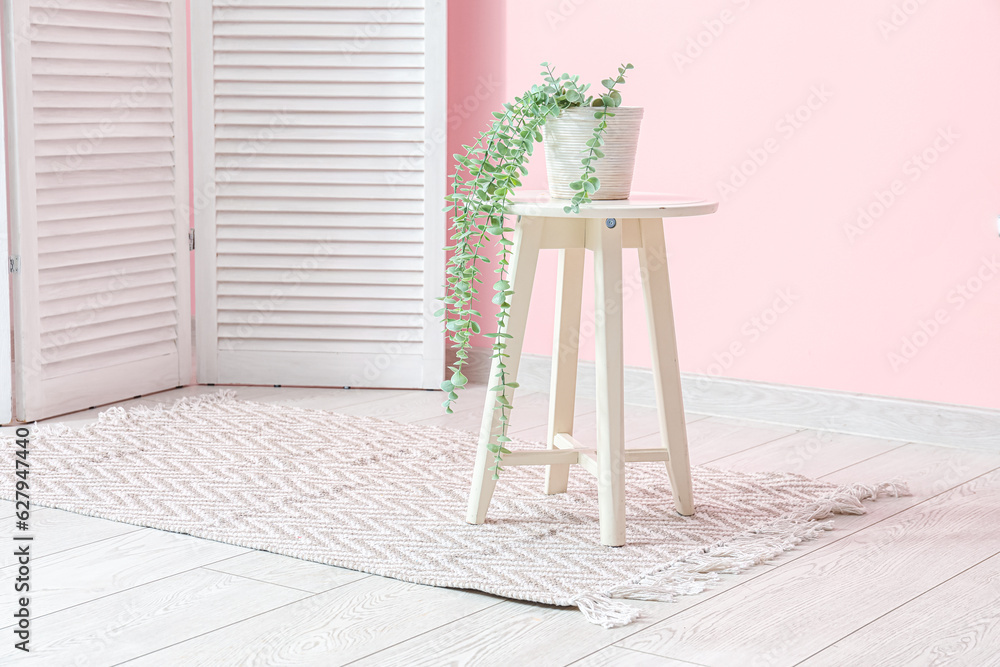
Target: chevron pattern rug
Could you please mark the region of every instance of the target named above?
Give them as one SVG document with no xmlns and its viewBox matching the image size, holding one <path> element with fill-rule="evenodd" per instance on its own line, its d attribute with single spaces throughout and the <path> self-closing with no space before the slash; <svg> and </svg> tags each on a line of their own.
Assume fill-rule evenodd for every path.
<svg viewBox="0 0 1000 667">
<path fill-rule="evenodd" d="M 172 531 L 423 584 L 478 590 L 510 598 L 580 608 L 590 620 L 609 628 L 633 621 L 639 614 L 621 598 L 664 600 L 700 591 L 722 572 L 740 572 L 833 528 L 827 518 L 836 513 L 865 513 L 861 501 L 906 492 L 901 485 L 841 487 L 791 474 L 746 474 L 701 467 L 693 470 L 696 515 L 684 518 L 674 512 L 663 464 L 630 464 L 627 475 L 627 547 L 612 548 L 600 546 L 596 485 L 590 474 L 575 469 L 568 494 L 545 496 L 541 467 L 510 468 L 501 476 L 486 525 L 468 525 L 464 519 L 477 436 L 461 431 L 238 400 L 231 389 L 216 394 L 184 398 L 169 408 L 108 409 L 94 423 L 76 431 L 59 424 L 35 428 L 31 450 L 32 500 L 38 504 L 128 523 Z M 2 492 L 12 498 L 11 475 L 6 475 Z M 517 448 L 542 447 L 539 443 L 514 442 Z"/>
</svg>

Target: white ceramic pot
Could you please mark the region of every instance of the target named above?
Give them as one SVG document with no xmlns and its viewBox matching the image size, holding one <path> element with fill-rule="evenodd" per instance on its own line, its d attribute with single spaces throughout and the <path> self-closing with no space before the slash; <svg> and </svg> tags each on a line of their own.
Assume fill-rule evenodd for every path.
<svg viewBox="0 0 1000 667">
<path fill-rule="evenodd" d="M 581 160 L 589 149 L 586 145 L 600 121 L 594 117 L 596 107 L 577 107 L 562 110 L 559 116 L 548 120 L 543 127 L 545 152 L 550 196 L 554 198 L 571 198 L 575 192 L 570 188 L 570 183 L 579 180 L 583 172 Z M 607 118 L 607 127 L 603 137 L 605 142 L 601 149 L 605 155 L 592 163 L 596 170 L 594 174 L 600 181 L 600 188 L 591 198 L 595 200 L 608 200 L 627 199 L 630 194 L 636 150 L 643 111 L 643 107 L 616 107 L 614 111 L 615 116 Z"/>
</svg>

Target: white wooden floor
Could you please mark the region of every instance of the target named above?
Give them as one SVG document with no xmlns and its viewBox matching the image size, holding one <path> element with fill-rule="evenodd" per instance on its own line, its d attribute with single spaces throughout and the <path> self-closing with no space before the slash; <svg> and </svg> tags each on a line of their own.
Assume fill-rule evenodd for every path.
<svg viewBox="0 0 1000 667">
<path fill-rule="evenodd" d="M 748 573 L 730 577 L 710 591 L 672 603 L 639 603 L 647 615 L 635 624 L 609 631 L 586 623 L 578 611 L 515 602 L 477 593 L 424 587 L 215 542 L 47 509 L 36 509 L 32 655 L 12 650 L 12 550 L 4 545 L 0 565 L 2 600 L 0 664 L 63 665 L 447 665 L 710 666 L 1000 665 L 1000 455 L 688 415 L 693 463 L 734 469 L 791 471 L 839 483 L 907 479 L 914 497 L 871 504 L 866 516 L 838 517 L 834 531 Z M 457 415 L 442 415 L 439 392 L 243 387 L 237 393 L 242 398 L 476 430 L 482 402 L 479 388 L 462 397 Z M 519 395 L 512 425 L 519 436 L 543 438 L 546 396 Z M 650 408 L 629 408 L 629 445 L 649 446 L 657 425 Z M 120 403 L 169 403 L 182 395 L 215 391 L 212 387 L 191 387 Z M 0 535 L 8 546 L 14 509 L 8 501 L 0 504 Z M 592 427 L 593 404 L 579 403 L 581 440 Z M 101 408 L 58 419 L 77 426 L 93 420 Z"/>
</svg>

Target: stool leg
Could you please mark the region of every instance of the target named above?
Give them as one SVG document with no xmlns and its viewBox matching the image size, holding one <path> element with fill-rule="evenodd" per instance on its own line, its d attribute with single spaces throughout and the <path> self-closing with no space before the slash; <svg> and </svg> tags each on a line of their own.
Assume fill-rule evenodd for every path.
<svg viewBox="0 0 1000 667">
<path fill-rule="evenodd" d="M 515 225 L 513 255 L 508 273 L 508 280 L 514 293 L 509 297 L 510 309 L 505 331 L 514 337 L 506 339 L 506 372 L 511 381 L 516 380 L 526 321 L 544 221 L 540 218 L 521 217 Z M 494 409 L 497 392 L 487 391 L 479 442 L 467 514 L 467 523 L 480 524 L 484 522 L 496 483 L 490 470 L 495 455 L 487 449 L 491 436 L 497 432 L 499 425 L 499 411 Z M 498 359 L 493 359 L 488 386 L 496 386 L 496 381 Z M 511 389 L 508 393 L 508 400 L 513 395 Z"/>
<path fill-rule="evenodd" d="M 583 275 L 585 252 L 583 248 L 559 249 L 556 291 L 555 327 L 553 341 L 550 400 L 548 426 L 548 447 L 553 450 L 555 433 L 573 433 L 577 374 Z M 567 489 L 570 464 L 547 465 L 545 485 L 545 494 L 565 493 Z"/>
<path fill-rule="evenodd" d="M 676 339 L 662 219 L 644 219 L 640 221 L 641 239 L 639 258 L 647 317 L 661 438 L 665 438 L 669 459 L 666 465 L 676 509 L 682 515 L 693 515 L 694 507 L 690 466 Z"/>
<path fill-rule="evenodd" d="M 604 219 L 587 219 L 587 244 L 594 252 L 596 346 L 597 424 L 597 441 L 599 512 L 602 545 L 624 546 L 626 529 L 625 518 L 624 421 L 622 286 L 622 254 L 621 225 L 608 229 Z"/>
</svg>

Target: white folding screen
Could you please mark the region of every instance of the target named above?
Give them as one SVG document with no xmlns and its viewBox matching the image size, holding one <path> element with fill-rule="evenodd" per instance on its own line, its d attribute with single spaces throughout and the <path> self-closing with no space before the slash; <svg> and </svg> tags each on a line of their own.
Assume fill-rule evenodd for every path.
<svg viewBox="0 0 1000 667">
<path fill-rule="evenodd" d="M 36 419 L 185 384 L 191 374 L 190 290 L 188 238 L 188 153 L 185 3 L 181 0 L 5 0 L 4 11 L 5 101 L 9 140 L 8 155 L 12 251 L 19 261 L 13 269 L 13 308 L 15 336 L 15 416 L 22 420 Z"/>
<path fill-rule="evenodd" d="M 288 4 L 275 0 L 192 2 L 197 335 L 200 382 L 399 387 L 438 387 L 444 373 L 444 336 L 432 315 L 443 278 L 446 105 L 446 25 L 444 0 L 297 0 Z"/>
<path fill-rule="evenodd" d="M 13 418 L 13 393 L 11 360 L 12 356 L 11 339 L 12 325 L 10 317 L 10 280 L 5 278 L 0 286 L 0 424 L 8 424 Z M 4 220 L 6 229 L 7 222 L 6 161 L 0 161 L 0 215 Z M 6 155 L 6 126 L 4 115 L 0 112 L 0 155 Z M 0 258 L 8 256 L 8 237 L 6 233 L 0 233 Z"/>
</svg>

